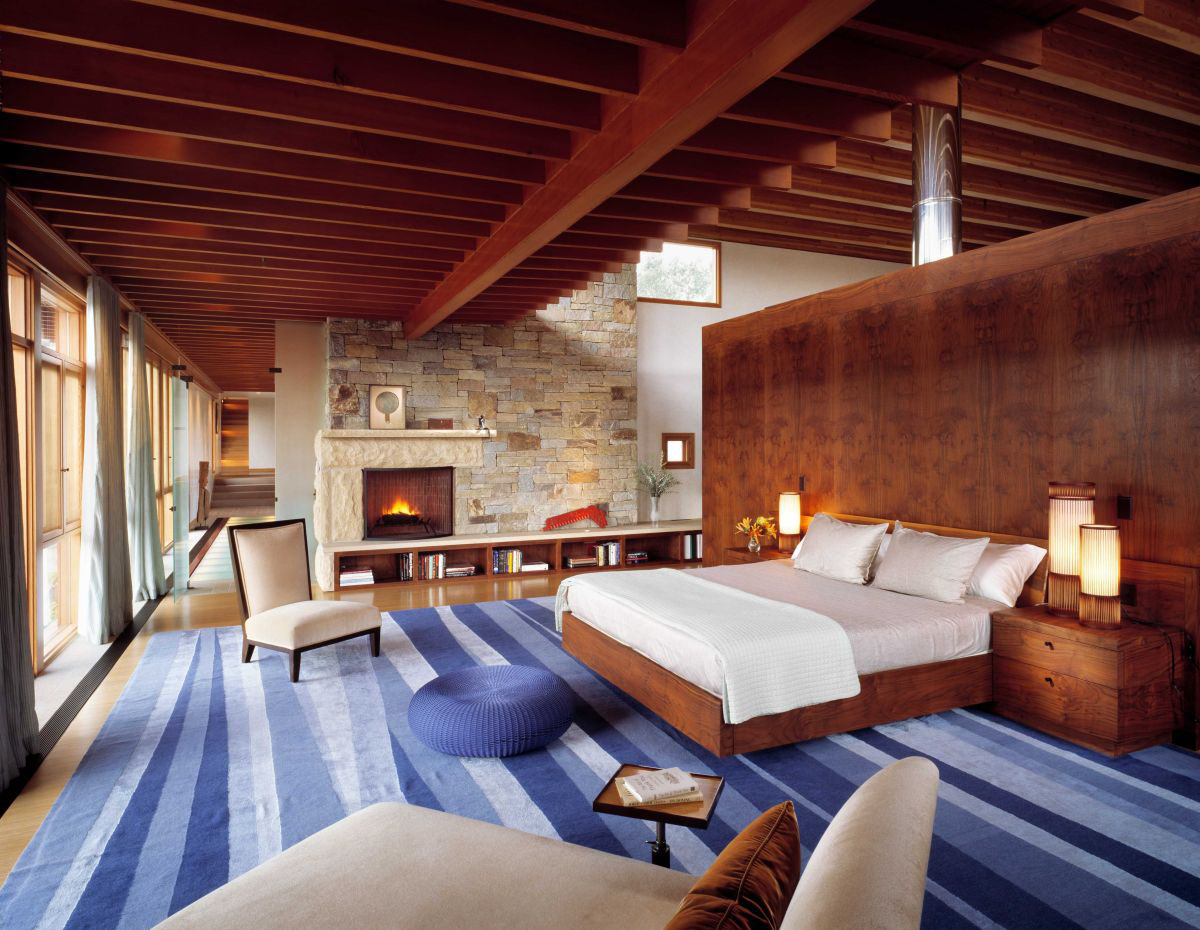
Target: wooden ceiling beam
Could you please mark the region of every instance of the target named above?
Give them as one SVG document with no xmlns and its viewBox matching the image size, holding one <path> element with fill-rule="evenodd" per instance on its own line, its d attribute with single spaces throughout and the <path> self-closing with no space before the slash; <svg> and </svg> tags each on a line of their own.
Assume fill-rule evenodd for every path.
<svg viewBox="0 0 1200 930">
<path fill-rule="evenodd" d="M 1095 8 L 1095 4 L 1088 4 L 1084 14 L 1162 44 L 1171 46 L 1193 54 L 1200 54 L 1200 12 L 1194 0 L 1143 0 L 1141 14 L 1132 17 L 1120 15 L 1118 10 Z"/>
<path fill-rule="evenodd" d="M 862 140 L 885 141 L 891 137 L 891 105 L 824 88 L 798 86 L 795 82 L 774 77 L 729 107 L 724 115 L 732 119 Z"/>
<path fill-rule="evenodd" d="M 284 37 L 276 30 L 200 16 L 178 10 L 156 9 L 115 0 L 64 0 L 54 4 L 9 4 L 2 21 L 6 31 L 44 36 L 76 45 L 120 50 L 151 57 L 197 64 L 242 74 L 269 76 L 333 90 L 436 105 L 458 111 L 498 115 L 527 122 L 596 131 L 602 124 L 600 94 L 494 73 L 483 80 L 477 70 L 443 62 L 420 59 L 317 37 L 294 34 Z"/>
<path fill-rule="evenodd" d="M 660 203 L 705 208 L 717 206 L 744 207 L 749 204 L 749 188 L 667 178 L 656 178 L 642 176 L 632 181 L 616 192 L 621 200 L 642 200 Z"/>
<path fill-rule="evenodd" d="M 339 301 L 303 305 L 227 297 L 217 300 L 166 295 L 146 295 L 139 298 L 137 307 L 145 309 L 149 312 L 183 310 L 205 311 L 209 308 L 232 313 L 261 313 L 278 318 L 287 318 L 290 313 L 298 317 L 341 316 L 351 315 L 365 317 L 396 318 L 396 311 L 391 308 L 382 309 L 375 307 L 350 307 Z"/>
<path fill-rule="evenodd" d="M 972 60 L 992 59 L 1023 67 L 1036 67 L 1042 62 L 1041 23 L 1000 6 L 980 0 L 964 3 L 953 0 L 935 0 L 929 3 L 914 4 L 906 0 L 877 0 L 847 24 L 850 30 L 908 43 Z"/>
<path fill-rule="evenodd" d="M 956 108 L 958 104 L 958 70 L 927 59 L 873 44 L 845 33 L 839 33 L 826 38 L 780 72 L 779 78 L 813 86 L 876 97 L 899 103 L 917 103 Z"/>
<path fill-rule="evenodd" d="M 1200 125 L 1176 120 L 1045 83 L 1027 76 L 982 66 L 962 75 L 963 117 L 973 122 L 1035 134 L 1043 138 L 1183 171 L 1200 172 Z"/>
<path fill-rule="evenodd" d="M 4 40 L 4 72 L 8 77 L 269 118 L 518 155 L 563 159 L 570 156 L 572 144 L 569 130 L 462 112 L 400 100 L 389 100 L 312 85 L 299 94 L 294 83 L 263 76 L 234 73 L 196 65 L 95 48 L 81 55 L 78 46 L 20 34 L 7 34 Z"/>
<path fill-rule="evenodd" d="M 857 205 L 842 205 L 816 198 L 805 198 L 806 205 L 799 208 L 799 213 L 786 215 L 745 210 L 721 210 L 718 226 L 724 227 L 757 230 L 785 235 L 824 232 L 829 224 L 843 224 L 867 229 L 892 231 L 908 236 L 911 243 L 912 216 L 887 209 Z M 963 220 L 962 233 L 964 241 L 985 244 L 1006 241 L 1021 232 L 1010 228 L 969 222 Z"/>
<path fill-rule="evenodd" d="M 790 0 L 730 0 L 722 5 L 696 5 L 687 48 L 677 55 L 647 61 L 648 67 L 635 97 L 610 104 L 608 121 L 600 132 L 583 142 L 573 156 L 418 306 L 409 333 L 418 338 L 485 289 L 502 274 L 552 240 L 597 205 L 635 179 L 639 174 L 861 9 L 866 0 L 813 0 L 800 6 Z"/>
<path fill-rule="evenodd" d="M 836 141 L 833 137 L 798 130 L 722 118 L 716 120 L 683 142 L 677 150 L 722 155 L 729 155 L 768 162 L 831 167 L 836 164 Z"/>
<path fill-rule="evenodd" d="M 556 237 L 552 242 L 553 245 L 583 250 L 593 250 L 610 251 L 615 249 L 633 252 L 656 251 L 661 250 L 662 239 L 611 236 L 566 232 Z"/>
<path fill-rule="evenodd" d="M 592 271 L 606 273 L 617 273 L 622 271 L 624 267 L 623 263 L 616 261 L 601 261 L 582 259 L 562 259 L 539 257 L 535 257 L 527 259 L 519 265 L 510 270 L 507 274 L 514 275 L 528 274 L 533 275 L 545 271 Z"/>
<path fill-rule="evenodd" d="M 636 0 L 606 0 L 602 3 L 580 3 L 576 0 L 449 0 L 455 3 L 505 14 L 510 16 L 641 46 L 680 49 L 686 44 L 687 24 L 687 6 L 680 0 L 662 0 L 649 4 Z"/>
<path fill-rule="evenodd" d="M 282 217 L 257 216 L 218 211 L 149 204 L 141 204 L 57 194 L 37 194 L 33 201 L 39 209 L 68 217 L 91 216 L 179 223 L 262 233 L 278 233 L 321 240 L 328 245 L 335 242 L 355 243 L 360 242 L 384 243 L 395 247 L 395 253 L 413 257 L 429 257 L 436 260 L 454 262 L 462 259 L 465 250 L 440 246 L 446 237 L 399 229 L 393 230 L 343 224 L 339 225 Z M 355 245 L 344 245 L 345 250 L 353 250 Z"/>
<path fill-rule="evenodd" d="M 791 165 L 771 163 L 689 151 L 676 150 L 668 154 L 649 167 L 644 176 L 672 178 L 739 186 L 760 186 L 778 189 L 787 189 L 791 184 Z"/>
<path fill-rule="evenodd" d="M 241 146 L 420 170 L 426 172 L 526 184 L 543 183 L 547 174 L 544 160 L 502 153 L 307 124 L 260 116 L 30 81 L 6 76 L 4 92 L 6 112 L 95 126 L 155 133 L 212 142 L 228 142 Z"/>
<path fill-rule="evenodd" d="M 150 237 L 187 244 L 198 243 L 209 246 L 259 249 L 284 250 L 287 254 L 311 255 L 317 258 L 344 257 L 377 259 L 384 258 L 406 263 L 419 262 L 418 267 L 444 272 L 453 268 L 452 261 L 436 251 L 359 242 L 352 245 L 340 240 L 311 239 L 292 235 L 248 230 L 229 230 L 198 224 L 84 214 L 53 214 L 47 219 L 71 241 L 134 241 L 133 237 Z"/>
<path fill-rule="evenodd" d="M 909 265 L 911 261 L 911 243 L 906 249 L 890 239 L 888 245 L 875 245 L 858 242 L 833 242 L 821 237 L 809 237 L 787 236 L 716 226 L 705 226 L 694 229 L 696 236 L 718 241 L 735 242 L 762 247 L 781 248 L 819 253 L 865 258 L 905 265 Z"/>
<path fill-rule="evenodd" d="M 369 276 L 307 269 L 282 268 L 269 266 L 251 266 L 212 261 L 200 264 L 163 258 L 150 258 L 139 256 L 113 256 L 88 251 L 83 253 L 98 267 L 131 271 L 175 271 L 219 274 L 230 280 L 242 278 L 257 282 L 308 282 L 356 284 L 377 284 L 400 288 L 406 293 L 424 293 L 431 289 L 434 282 L 373 275 Z"/>
<path fill-rule="evenodd" d="M 635 94 L 638 90 L 638 58 L 636 48 L 629 44 L 481 10 L 426 0 L 407 0 L 401 5 L 375 4 L 367 16 L 348 16 L 344 8 L 336 4 L 298 4 L 291 0 L 190 0 L 136 0 L 147 5 L 187 11 L 237 23 L 246 23 L 285 33 L 315 37 L 416 58 L 603 93 Z"/>
<path fill-rule="evenodd" d="M 450 231 L 471 231 L 477 235 L 487 235 L 491 223 L 503 219 L 506 209 L 499 204 L 481 203 L 281 177 L 211 168 L 5 143 L 0 149 L 0 158 L 7 167 L 106 180 L 135 182 L 227 194 L 239 194 L 283 200 L 352 207 L 378 211 L 393 221 L 434 223 L 417 228 Z M 464 220 L 475 221 L 473 226 L 454 226 Z M 448 225 L 440 224 L 442 217 L 450 221 Z"/>
<path fill-rule="evenodd" d="M 252 322 L 274 322 L 281 319 L 301 321 L 318 320 L 330 315 L 342 314 L 344 310 L 334 305 L 321 309 L 311 309 L 273 308 L 254 311 L 240 305 L 215 303 L 203 304 L 190 303 L 186 304 L 141 300 L 137 307 L 155 320 L 176 318 L 202 320 L 211 316 L 216 317 L 227 316 Z"/>
<path fill-rule="evenodd" d="M 584 249 L 555 245 L 548 245 L 541 248 L 530 257 L 534 259 L 557 259 L 612 262 L 632 264 L 637 264 L 640 260 L 640 251 L 634 250 L 615 250 L 604 252 L 598 252 L 592 249 Z"/>
<path fill-rule="evenodd" d="M 37 194 L 58 194 L 131 203 L 211 210 L 217 212 L 307 220 L 335 225 L 361 226 L 392 230 L 404 230 L 432 236 L 427 244 L 440 244 L 457 249 L 472 249 L 479 238 L 489 234 L 490 226 L 480 222 L 370 209 L 353 205 L 267 198 L 247 193 L 228 193 L 137 182 L 102 179 L 24 169 L 13 169 L 8 172 L 11 187 Z"/>
<path fill-rule="evenodd" d="M 140 269 L 115 267 L 111 269 L 114 279 L 150 284 L 190 283 L 208 288 L 227 289 L 245 294 L 259 294 L 272 293 L 290 297 L 321 293 L 383 304 L 394 302 L 412 303 L 426 292 L 425 288 L 386 287 L 362 284 L 334 283 L 315 281 L 274 281 L 264 278 L 255 279 L 244 275 L 164 269 Z"/>
<path fill-rule="evenodd" d="M 1043 65 L 1024 72 L 1030 78 L 1173 119 L 1194 123 L 1200 122 L 1200 78 L 1197 74 L 1196 55 L 1143 37 L 1126 29 L 1077 12 L 1058 19 L 1043 31 Z M 994 67 L 1004 70 L 1011 66 L 993 63 Z"/>
<path fill-rule="evenodd" d="M 0 125 L 0 135 L 5 141 L 92 155 L 106 155 L 169 165 L 173 167 L 186 166 L 241 172 L 256 178 L 304 181 L 350 188 L 349 197 L 365 191 L 384 190 L 411 195 L 405 198 L 409 211 L 481 219 L 503 218 L 505 204 L 519 203 L 524 193 L 521 185 L 506 182 L 444 175 L 431 172 L 248 147 L 219 142 L 188 139 L 151 132 L 111 129 L 8 114 Z"/>
<path fill-rule="evenodd" d="M 661 223 L 627 219 L 599 217 L 590 214 L 582 218 L 571 227 L 567 232 L 622 237 L 642 237 L 663 240 L 687 238 L 688 223 Z"/>
<path fill-rule="evenodd" d="M 591 211 L 589 217 L 609 217 L 650 221 L 666 223 L 710 223 L 715 222 L 717 206 L 692 207 L 670 203 L 659 203 L 643 200 L 637 200 L 620 197 L 613 197 L 603 202 Z"/>
</svg>

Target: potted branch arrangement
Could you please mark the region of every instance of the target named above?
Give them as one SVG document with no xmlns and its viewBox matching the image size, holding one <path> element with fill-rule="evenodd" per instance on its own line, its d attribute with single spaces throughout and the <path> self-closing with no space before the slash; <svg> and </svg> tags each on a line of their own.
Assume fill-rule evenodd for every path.
<svg viewBox="0 0 1200 930">
<path fill-rule="evenodd" d="M 761 549 L 760 537 L 777 538 L 777 531 L 774 520 L 769 517 L 760 515 L 754 518 L 747 516 L 742 518 L 735 526 L 735 531 L 748 537 L 747 549 L 753 553 L 758 553 Z"/>
<path fill-rule="evenodd" d="M 651 524 L 655 526 L 659 525 L 659 500 L 662 495 L 678 485 L 679 481 L 671 471 L 665 468 L 665 459 L 661 454 L 658 466 L 640 462 L 637 467 L 637 477 L 638 485 L 649 493 L 651 501 Z"/>
</svg>

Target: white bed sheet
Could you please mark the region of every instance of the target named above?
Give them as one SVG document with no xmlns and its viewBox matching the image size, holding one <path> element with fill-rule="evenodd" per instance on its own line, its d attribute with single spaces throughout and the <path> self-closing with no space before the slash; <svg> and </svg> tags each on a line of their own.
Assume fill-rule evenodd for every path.
<svg viewBox="0 0 1200 930">
<path fill-rule="evenodd" d="M 822 613 L 842 625 L 849 638 L 857 672 L 861 675 L 987 653 L 990 647 L 990 614 L 1005 605 L 984 598 L 968 596 L 964 604 L 950 604 L 842 582 L 795 569 L 788 560 L 695 569 L 705 579 L 769 599 L 797 605 Z M 600 591 L 584 585 L 571 586 L 566 608 L 584 622 L 713 695 L 722 696 L 723 672 L 715 654 L 693 638 L 654 622 L 653 615 L 610 600 Z"/>
</svg>

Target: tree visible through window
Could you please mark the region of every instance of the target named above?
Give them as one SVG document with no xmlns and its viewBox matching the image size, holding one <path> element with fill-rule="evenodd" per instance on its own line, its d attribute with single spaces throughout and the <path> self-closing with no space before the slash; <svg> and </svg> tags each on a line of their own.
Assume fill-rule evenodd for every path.
<svg viewBox="0 0 1200 930">
<path fill-rule="evenodd" d="M 638 300 L 660 301 L 712 306 L 720 306 L 720 250 L 717 244 L 665 243 L 661 252 L 643 252 L 637 270 Z"/>
</svg>

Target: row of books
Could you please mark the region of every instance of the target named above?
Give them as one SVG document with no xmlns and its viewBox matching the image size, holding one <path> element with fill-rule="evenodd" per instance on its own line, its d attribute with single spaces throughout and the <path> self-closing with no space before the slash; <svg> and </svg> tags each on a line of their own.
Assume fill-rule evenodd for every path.
<svg viewBox="0 0 1200 930">
<path fill-rule="evenodd" d="M 591 554 L 579 556 L 568 556 L 564 558 L 565 567 L 570 568 L 601 567 L 620 564 L 620 544 L 616 542 L 607 542 L 599 544 L 595 544 L 589 547 Z"/>
<path fill-rule="evenodd" d="M 446 575 L 447 559 L 445 553 L 438 553 L 429 555 L 420 556 L 418 564 L 418 579 L 423 580 L 443 579 Z"/>
<path fill-rule="evenodd" d="M 703 544 L 701 532 L 689 532 L 682 535 L 683 556 L 684 561 L 693 560 L 697 560 L 703 558 Z"/>
<path fill-rule="evenodd" d="M 645 771 L 615 779 L 615 787 L 624 806 L 660 805 L 694 802 L 704 800 L 699 785 L 693 776 L 677 767 L 653 771 Z"/>
<path fill-rule="evenodd" d="M 493 549 L 493 574 L 501 574 L 518 573 L 522 571 L 523 559 L 522 550 L 515 548 L 507 549 Z"/>
</svg>

